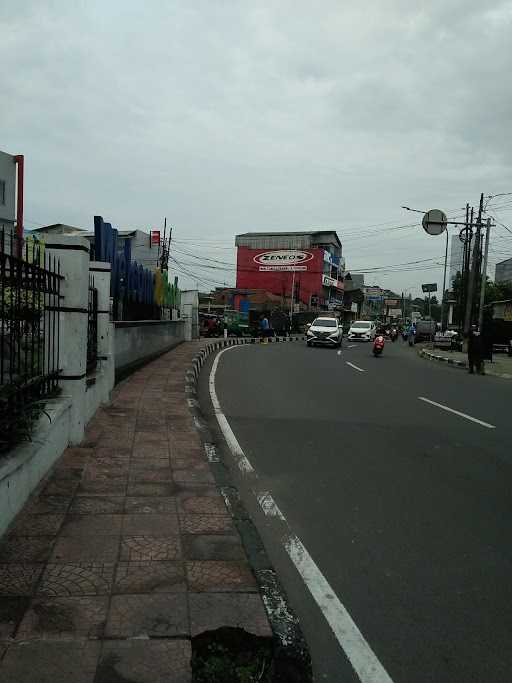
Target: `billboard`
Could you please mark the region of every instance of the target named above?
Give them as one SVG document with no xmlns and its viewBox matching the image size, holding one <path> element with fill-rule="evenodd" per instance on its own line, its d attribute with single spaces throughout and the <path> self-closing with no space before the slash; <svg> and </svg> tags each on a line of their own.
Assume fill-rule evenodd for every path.
<svg viewBox="0 0 512 683">
<path fill-rule="evenodd" d="M 260 289 L 286 298 L 291 296 L 292 282 L 295 282 L 296 296 L 302 302 L 309 307 L 312 296 L 318 301 L 325 299 L 322 280 L 324 265 L 324 250 L 320 248 L 294 249 L 254 249 L 247 247 L 237 247 L 237 268 L 236 287 L 242 289 Z"/>
</svg>

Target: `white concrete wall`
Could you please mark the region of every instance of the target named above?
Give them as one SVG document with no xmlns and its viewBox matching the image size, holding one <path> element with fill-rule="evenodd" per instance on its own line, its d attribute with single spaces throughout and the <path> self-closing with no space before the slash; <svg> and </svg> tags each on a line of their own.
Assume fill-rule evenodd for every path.
<svg viewBox="0 0 512 683">
<path fill-rule="evenodd" d="M 131 370 L 156 356 L 173 348 L 185 340 L 185 323 L 181 321 L 171 321 L 137 321 L 133 322 L 119 321 L 114 323 L 115 373 L 117 378 L 126 374 Z"/>
<path fill-rule="evenodd" d="M 7 456 L 0 460 L 0 537 L 26 502 L 33 491 L 48 471 L 61 455 L 68 445 L 70 432 L 71 402 L 69 398 L 60 398 L 46 402 L 45 409 L 51 419 L 44 415 L 40 418 L 35 426 L 32 442 L 24 443 L 17 447 Z"/>
<path fill-rule="evenodd" d="M 16 199 L 16 179 L 17 167 L 13 156 L 0 151 L 0 180 L 5 181 L 6 185 L 5 192 L 5 204 L 0 203 L 0 226 L 4 223 L 7 225 L 11 225 L 15 222 L 16 214 L 15 197 Z"/>
<path fill-rule="evenodd" d="M 185 290 L 181 292 L 181 309 L 182 317 L 185 322 L 185 340 L 190 341 L 199 338 L 199 322 L 198 315 L 199 303 L 198 290 Z"/>
</svg>

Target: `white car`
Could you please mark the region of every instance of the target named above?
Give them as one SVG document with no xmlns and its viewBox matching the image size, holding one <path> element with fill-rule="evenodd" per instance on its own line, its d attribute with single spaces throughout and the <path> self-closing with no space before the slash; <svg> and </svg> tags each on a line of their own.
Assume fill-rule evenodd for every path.
<svg viewBox="0 0 512 683">
<path fill-rule="evenodd" d="M 348 334 L 348 339 L 352 341 L 371 341 L 375 338 L 376 334 L 376 324 L 372 321 L 354 321 L 351 325 Z"/>
<path fill-rule="evenodd" d="M 324 345 L 336 347 L 340 347 L 342 343 L 343 330 L 341 324 L 336 318 L 330 317 L 317 317 L 309 327 L 306 333 L 307 346 Z"/>
</svg>

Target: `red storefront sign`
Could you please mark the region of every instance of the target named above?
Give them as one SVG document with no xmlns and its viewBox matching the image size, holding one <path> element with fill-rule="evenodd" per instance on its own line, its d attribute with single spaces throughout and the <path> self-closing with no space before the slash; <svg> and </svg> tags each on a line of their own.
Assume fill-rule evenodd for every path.
<svg viewBox="0 0 512 683">
<path fill-rule="evenodd" d="M 151 233 L 151 246 L 159 246 L 160 244 L 160 236 L 161 234 L 159 230 L 152 230 Z"/>
<path fill-rule="evenodd" d="M 252 249 L 245 247 L 238 247 L 237 260 L 237 276 L 236 287 L 242 289 L 259 289 L 267 291 L 279 296 L 290 297 L 293 280 L 299 300 L 309 306 L 312 296 L 317 296 L 323 301 L 324 295 L 322 280 L 324 265 L 324 250 L 319 248 L 297 249 L 278 249 L 274 250 Z"/>
</svg>

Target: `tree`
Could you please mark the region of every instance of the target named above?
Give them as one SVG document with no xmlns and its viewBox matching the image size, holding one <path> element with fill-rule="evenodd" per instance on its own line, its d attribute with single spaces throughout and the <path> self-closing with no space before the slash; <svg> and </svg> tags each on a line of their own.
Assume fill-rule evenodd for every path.
<svg viewBox="0 0 512 683">
<path fill-rule="evenodd" d="M 485 302 L 486 304 L 497 301 L 508 299 L 512 299 L 512 282 L 503 282 L 498 283 L 491 281 L 487 276 L 485 295 Z"/>
</svg>

